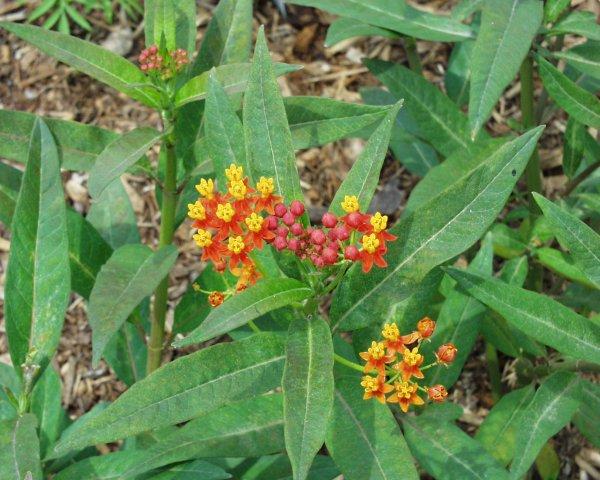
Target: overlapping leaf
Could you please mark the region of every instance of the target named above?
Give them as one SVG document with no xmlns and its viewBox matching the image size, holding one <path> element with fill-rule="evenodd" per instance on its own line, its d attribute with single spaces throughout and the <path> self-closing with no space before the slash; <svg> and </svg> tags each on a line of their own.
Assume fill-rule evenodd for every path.
<svg viewBox="0 0 600 480">
<path fill-rule="evenodd" d="M 8 479 L 21 479 L 42 480 L 43 478 L 40 461 L 39 443 L 36 431 L 37 422 L 34 414 L 29 413 L 14 419 L 0 422 L 0 477 Z"/>
</svg>

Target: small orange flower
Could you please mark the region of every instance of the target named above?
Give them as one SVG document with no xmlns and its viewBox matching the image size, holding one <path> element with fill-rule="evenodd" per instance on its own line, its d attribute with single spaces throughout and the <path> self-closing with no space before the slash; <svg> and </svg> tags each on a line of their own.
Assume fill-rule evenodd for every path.
<svg viewBox="0 0 600 480">
<path fill-rule="evenodd" d="M 458 351 L 455 345 L 451 343 L 443 345 L 439 347 L 436 353 L 436 357 L 439 363 L 447 365 L 453 362 L 456 356 L 457 351 Z"/>
<path fill-rule="evenodd" d="M 421 338 L 429 338 L 433 333 L 435 329 L 436 324 L 437 323 L 427 316 L 418 321 L 417 327 L 417 331 L 419 332 Z"/>
<path fill-rule="evenodd" d="M 206 230 L 199 229 L 196 234 L 192 236 L 198 246 L 203 249 L 201 260 L 205 261 L 209 259 L 217 263 L 221 258 L 225 251 L 223 245 L 214 239 L 211 233 Z"/>
<path fill-rule="evenodd" d="M 231 234 L 242 235 L 243 232 L 239 224 L 240 216 L 231 203 L 227 202 L 222 203 L 218 203 L 216 209 L 216 217 L 213 221 L 212 226 L 218 230 L 217 237 L 221 239 L 225 238 Z"/>
<path fill-rule="evenodd" d="M 231 273 L 237 277 L 238 277 L 238 281 L 236 285 L 236 291 L 241 291 L 245 289 L 250 285 L 254 285 L 261 276 L 260 272 L 256 268 L 256 267 L 253 263 L 249 265 L 242 265 L 242 267 L 236 267 L 231 269 Z"/>
<path fill-rule="evenodd" d="M 403 381 L 408 381 L 413 376 L 416 378 L 420 379 L 424 378 L 424 374 L 421 372 L 420 367 L 424 361 L 424 357 L 418 353 L 418 347 L 414 347 L 412 351 L 407 348 L 404 349 L 403 354 L 403 361 L 393 367 L 402 373 Z"/>
<path fill-rule="evenodd" d="M 373 263 L 382 268 L 387 267 L 387 263 L 383 257 L 386 252 L 386 248 L 382 242 L 377 238 L 376 234 L 373 233 L 363 236 L 361 242 L 363 246 L 360 252 L 360 260 L 362 263 L 362 269 L 364 273 L 368 273 L 371 270 Z"/>
<path fill-rule="evenodd" d="M 275 233 L 268 229 L 268 225 L 264 218 L 254 212 L 251 215 L 245 218 L 245 223 L 248 229 L 248 237 L 256 248 L 261 249 L 263 248 L 263 241 L 268 241 L 275 238 Z"/>
<path fill-rule="evenodd" d="M 446 388 L 442 384 L 438 384 L 427 388 L 427 392 L 430 400 L 437 403 L 443 403 L 448 395 Z"/>
<path fill-rule="evenodd" d="M 377 212 L 369 219 L 370 227 L 370 233 L 374 233 L 383 246 L 386 241 L 393 241 L 398 238 L 394 235 L 393 235 L 386 231 L 387 226 L 388 216 L 387 215 L 383 215 L 379 212 Z"/>
<path fill-rule="evenodd" d="M 394 383 L 395 391 L 387 400 L 390 403 L 398 403 L 402 411 L 406 413 L 408 410 L 410 405 L 420 405 L 424 404 L 424 400 L 418 396 L 418 384 L 409 382 L 403 381 Z"/>
<path fill-rule="evenodd" d="M 260 197 L 256 201 L 255 209 L 257 213 L 263 210 L 267 211 L 269 214 L 274 215 L 274 206 L 282 201 L 282 197 L 273 194 L 274 190 L 274 183 L 273 178 L 260 177 L 255 189 L 260 193 Z"/>
<path fill-rule="evenodd" d="M 384 404 L 386 400 L 385 395 L 395 389 L 390 385 L 385 383 L 385 376 L 379 375 L 375 377 L 368 375 L 362 377 L 361 385 L 365 391 L 363 398 L 364 400 L 368 400 L 372 398 L 377 399 L 380 403 Z"/>
<path fill-rule="evenodd" d="M 385 346 L 383 342 L 372 341 L 371 347 L 366 352 L 362 352 L 359 354 L 361 358 L 367 362 L 364 368 L 365 373 L 375 370 L 379 371 L 382 375 L 385 371 L 385 365 L 394 362 L 394 355 L 386 355 Z"/>
<path fill-rule="evenodd" d="M 223 303 L 224 299 L 224 294 L 218 291 L 214 291 L 209 294 L 208 299 L 209 304 L 213 307 L 217 307 L 221 305 Z"/>
<path fill-rule="evenodd" d="M 229 265 L 230 269 L 234 268 L 240 263 L 247 265 L 252 265 L 252 260 L 247 256 L 251 249 L 251 245 L 240 236 L 236 236 L 232 237 L 229 237 L 227 245 L 227 252 L 230 257 Z"/>
<path fill-rule="evenodd" d="M 384 343 L 387 350 L 389 354 L 394 354 L 402 351 L 404 347 L 404 341 L 395 322 L 390 324 L 385 324 L 381 333 L 384 339 Z"/>
</svg>

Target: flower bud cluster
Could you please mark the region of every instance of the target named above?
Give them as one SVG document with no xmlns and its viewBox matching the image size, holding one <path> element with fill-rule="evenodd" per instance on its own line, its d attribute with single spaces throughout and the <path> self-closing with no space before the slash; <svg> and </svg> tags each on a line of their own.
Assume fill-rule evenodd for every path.
<svg viewBox="0 0 600 480">
<path fill-rule="evenodd" d="M 363 371 L 367 374 L 362 377 L 361 385 L 364 389 L 364 400 L 374 398 L 383 403 L 398 403 L 403 412 L 407 412 L 411 405 L 421 405 L 425 403 L 419 395 L 420 391 L 426 393 L 429 399 L 434 402 L 444 402 L 448 394 L 444 386 L 439 384 L 427 387 L 422 387 L 416 382 L 425 378 L 424 371 L 436 365 L 448 365 L 454 361 L 457 350 L 453 344 L 442 345 L 436 352 L 436 361 L 423 367 L 424 357 L 419 351 L 422 341 L 427 339 L 433 334 L 436 322 L 426 316 L 418 322 L 416 330 L 406 335 L 402 335 L 395 323 L 385 324 L 381 334 L 384 340 L 378 341 L 373 340 L 366 352 L 360 352 L 360 356 L 366 363 Z M 370 375 L 373 371 L 377 376 Z"/>
<path fill-rule="evenodd" d="M 167 79 L 172 77 L 184 68 L 189 62 L 188 53 L 182 49 L 178 49 L 171 52 L 161 52 L 157 45 L 153 45 L 141 51 L 138 59 L 141 70 L 145 73 L 157 73 L 163 79 Z"/>
</svg>

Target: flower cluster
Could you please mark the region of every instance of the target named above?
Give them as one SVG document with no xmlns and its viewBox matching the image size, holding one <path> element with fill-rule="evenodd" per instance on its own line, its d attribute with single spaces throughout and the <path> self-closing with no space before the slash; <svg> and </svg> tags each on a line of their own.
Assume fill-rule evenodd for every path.
<svg viewBox="0 0 600 480">
<path fill-rule="evenodd" d="M 189 63 L 188 52 L 182 49 L 178 49 L 171 52 L 161 52 L 155 44 L 141 51 L 138 59 L 141 70 L 146 73 L 157 72 L 162 79 L 166 79 L 170 78 L 183 69 L 183 67 Z"/>
<path fill-rule="evenodd" d="M 416 380 L 425 379 L 424 371 L 435 365 L 448 365 L 454 361 L 457 351 L 456 347 L 450 343 L 442 345 L 436 352 L 436 361 L 423 367 L 424 357 L 419 350 L 422 341 L 429 338 L 433 334 L 435 327 L 435 322 L 427 316 L 418 322 L 416 330 L 407 335 L 401 335 L 397 325 L 393 323 L 384 325 L 382 332 L 383 341 L 372 341 L 370 348 L 365 352 L 361 352 L 360 356 L 366 363 L 363 370 L 367 375 L 362 377 L 361 385 L 364 389 L 364 400 L 374 398 L 383 403 L 398 403 L 403 412 L 407 412 L 410 405 L 421 405 L 425 402 L 419 395 L 420 391 L 426 393 L 429 399 L 434 402 L 443 402 L 448 394 L 444 386 L 439 384 L 428 387 L 421 387 Z M 373 371 L 377 376 L 370 375 Z"/>
</svg>

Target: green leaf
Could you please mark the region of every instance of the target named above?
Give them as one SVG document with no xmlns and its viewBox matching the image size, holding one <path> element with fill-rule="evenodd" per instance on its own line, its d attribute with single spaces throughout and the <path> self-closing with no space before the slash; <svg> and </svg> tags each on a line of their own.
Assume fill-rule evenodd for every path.
<svg viewBox="0 0 600 480">
<path fill-rule="evenodd" d="M 529 50 L 531 43 L 541 24 L 543 15 L 543 3 L 539 0 L 489 0 L 484 3 L 481 25 L 473 50 L 471 83 L 469 98 L 469 122 L 473 138 L 485 124 L 502 93 L 509 83 L 513 80 Z"/>
<path fill-rule="evenodd" d="M 378 184 L 382 166 L 385 159 L 392 129 L 398 112 L 402 105 L 402 100 L 389 111 L 384 119 L 372 135 L 361 153 L 337 191 L 329 209 L 335 214 L 340 215 L 344 214 L 341 203 L 346 195 L 354 195 L 358 197 L 359 204 L 366 210 L 370 204 Z"/>
<path fill-rule="evenodd" d="M 539 71 L 545 88 L 552 99 L 571 116 L 582 124 L 591 126 L 595 128 L 600 128 L 600 101 L 596 96 L 582 88 L 572 81 L 549 62 L 540 56 L 536 56 L 539 66 Z"/>
<path fill-rule="evenodd" d="M 534 389 L 531 384 L 503 396 L 497 404 L 490 411 L 479 428 L 474 438 L 481 443 L 485 449 L 503 465 L 507 465 L 512 459 L 515 453 L 515 447 L 518 441 L 517 432 L 523 419 L 523 415 L 534 394 Z"/>
<path fill-rule="evenodd" d="M 436 417 L 412 417 L 405 415 L 402 419 L 405 430 L 406 439 L 413 454 L 424 469 L 435 478 L 441 478 L 449 480 L 483 479 L 508 480 L 508 473 L 496 459 L 488 454 L 479 443 L 474 440 L 455 425 L 447 422 L 440 422 Z"/>
<path fill-rule="evenodd" d="M 122 57 L 92 43 L 61 33 L 30 25 L 5 22 L 0 22 L 0 26 L 24 40 L 30 43 L 45 53 L 102 82 L 151 107 L 157 107 L 159 103 L 158 93 L 151 86 L 146 76 L 133 64 Z"/>
<path fill-rule="evenodd" d="M 105 410 L 68 435 L 64 435 L 55 449 L 55 457 L 73 449 L 132 436 L 144 431 L 181 423 L 208 411 L 238 400 L 244 399 L 270 391 L 280 385 L 284 359 L 283 343 L 278 335 L 263 333 L 238 342 L 218 344 L 177 359 L 163 366 L 144 379 L 136 383 Z"/>
<path fill-rule="evenodd" d="M 5 291 L 5 313 L 6 331 L 13 365 L 21 365 L 29 352 L 35 349 L 34 362 L 44 367 L 52 357 L 59 341 L 70 290 L 70 277 L 65 207 L 58 155 L 51 133 L 43 121 L 37 120 L 32 133 L 28 159 L 12 223 L 12 237 Z"/>
<path fill-rule="evenodd" d="M 205 123 L 204 127 L 208 152 L 212 160 L 219 186 L 227 186 L 227 180 L 225 176 L 225 169 L 232 163 L 243 167 L 245 174 L 250 176 L 251 172 L 246 157 L 246 148 L 242 124 L 225 91 L 217 79 L 213 69 L 209 79 L 209 86 L 205 109 Z"/>
<path fill-rule="evenodd" d="M 42 458 L 58 438 L 66 419 L 66 415 L 61 406 L 61 381 L 59 375 L 52 366 L 49 366 L 37 381 L 31 395 L 30 411 L 36 415 L 38 422 L 38 427 L 40 434 L 40 453 Z"/>
<path fill-rule="evenodd" d="M 169 51 L 179 48 L 186 50 L 190 54 L 194 51 L 196 34 L 196 4 L 194 0 L 146 0 L 144 4 L 145 8 L 145 29 L 146 45 L 159 44 L 164 33 L 166 41 L 166 46 Z"/>
<path fill-rule="evenodd" d="M 491 231 L 493 235 L 494 253 L 499 256 L 505 259 L 512 259 L 521 256 L 527 252 L 528 248 L 528 244 L 523 239 L 519 231 L 514 229 L 503 223 L 497 223 L 492 227 Z"/>
<path fill-rule="evenodd" d="M 579 35 L 587 38 L 590 40 L 595 40 L 600 41 L 600 27 L 597 22 L 595 13 L 590 11 L 573 11 L 559 22 L 554 25 L 547 35 L 560 35 L 569 33 Z"/>
<path fill-rule="evenodd" d="M 431 269 L 461 253 L 481 237 L 503 207 L 516 182 L 521 174 L 544 127 L 539 127 L 500 147 L 498 151 L 467 176 L 458 180 L 417 210 L 403 216 L 400 222 L 392 228 L 391 232 L 398 236 L 398 240 L 390 243 L 386 257 L 389 267 L 372 271 L 366 277 L 359 268 L 353 267 L 337 289 L 330 313 L 335 329 L 357 329 L 371 322 L 375 313 L 384 318 L 392 306 L 406 298 Z"/>
<path fill-rule="evenodd" d="M 544 5 L 544 23 L 552 23 L 556 21 L 564 10 L 569 6 L 571 0 L 547 0 Z"/>
<path fill-rule="evenodd" d="M 114 251 L 107 263 L 102 266 L 91 294 L 88 309 L 88 317 L 93 333 L 92 339 L 93 355 L 92 364 L 97 365 L 103 353 L 104 348 L 114 334 L 118 331 L 134 308 L 147 296 L 151 294 L 156 287 L 168 273 L 175 262 L 178 254 L 175 246 L 166 246 L 154 252 L 145 245 L 135 244 L 121 247 Z"/>
<path fill-rule="evenodd" d="M 587 225 L 572 215 L 550 201 L 539 195 L 534 193 L 534 197 L 541 209 L 553 232 L 557 237 L 562 245 L 568 249 L 576 264 L 596 287 L 600 289 L 600 236 Z"/>
<path fill-rule="evenodd" d="M 295 161 L 295 154 L 290 131 L 279 87 L 276 81 L 272 64 L 267 46 L 263 29 L 261 27 L 258 34 L 247 90 L 244 96 L 243 120 L 246 144 L 250 156 L 249 161 L 255 178 L 262 176 L 274 178 L 276 193 L 283 196 L 285 203 L 296 199 L 300 201 L 303 197 Z"/>
<path fill-rule="evenodd" d="M 58 150 L 62 168 L 69 170 L 89 171 L 92 167 L 98 154 L 110 143 L 118 138 L 118 134 L 101 128 L 69 121 L 47 118 L 43 118 L 54 137 Z M 34 124 L 38 116 L 24 112 L 4 110 L 0 110 L 0 157 L 16 161 L 22 163 L 26 163 L 28 154 L 28 147 Z"/>
<path fill-rule="evenodd" d="M 26 414 L 13 420 L 0 422 L 0 477 L 8 479 L 42 480 L 43 478 L 40 462 L 40 458 L 39 445 L 36 430 L 37 423 L 35 415 L 31 414 Z"/>
<path fill-rule="evenodd" d="M 563 167 L 563 172 L 570 178 L 574 178 L 583 158 L 584 152 L 584 146 L 586 131 L 585 126 L 578 122 L 572 118 L 569 118 L 564 136 Z"/>
<path fill-rule="evenodd" d="M 460 107 L 464 106 L 468 103 L 470 82 L 472 73 L 472 59 L 475 42 L 471 41 L 457 43 L 453 48 L 448 62 L 448 67 L 444 77 L 444 82 L 448 96 Z"/>
<path fill-rule="evenodd" d="M 313 459 L 324 443 L 326 430 L 333 403 L 334 380 L 333 375 L 333 346 L 329 326 L 321 317 L 296 318 L 290 325 L 286 345 L 286 359 L 282 383 L 284 397 L 285 445 L 294 473 L 294 479 L 303 480 L 307 478 Z"/>
<path fill-rule="evenodd" d="M 198 479 L 207 480 L 225 480 L 233 477 L 228 472 L 217 466 L 203 460 L 196 460 L 189 462 L 172 466 L 153 476 L 148 480 L 194 480 Z"/>
<path fill-rule="evenodd" d="M 423 77 L 403 66 L 389 62 L 371 59 L 363 61 L 371 72 L 397 97 L 405 99 L 405 107 L 410 117 L 417 126 L 419 136 L 427 141 L 442 154 L 447 156 L 458 150 L 469 151 L 472 145 L 467 117 L 463 114 L 455 103 L 432 84 Z M 486 133 L 482 133 L 482 139 Z"/>
<path fill-rule="evenodd" d="M 336 379 L 334 395 L 334 404 L 326 436 L 326 447 L 347 480 L 376 480 L 397 479 L 410 480 L 419 478 L 406 444 L 396 421 L 388 407 L 373 400 L 367 401 L 363 400 L 360 385 L 360 375 L 356 375 Z"/>
<path fill-rule="evenodd" d="M 591 40 L 583 44 L 576 46 L 566 51 L 552 52 L 554 57 L 563 59 L 583 73 L 591 76 L 600 80 L 600 42 Z"/>
<path fill-rule="evenodd" d="M 516 328 L 542 342 L 571 357 L 587 360 L 600 364 L 600 326 L 579 315 L 556 301 L 540 294 L 507 284 L 497 279 L 484 277 L 449 267 L 446 271 L 471 295 L 501 315 Z"/>
<path fill-rule="evenodd" d="M 542 247 L 535 250 L 534 253 L 536 260 L 545 267 L 557 274 L 572 281 L 576 282 L 593 289 L 598 287 L 598 285 L 589 280 L 579 267 L 574 262 L 570 256 L 564 253 L 559 250 L 547 247 Z"/>
<path fill-rule="evenodd" d="M 0 162 L 0 222 L 4 223 L 5 226 L 10 226 L 14 213 L 22 178 L 22 172 L 15 168 L 4 163 Z"/>
<path fill-rule="evenodd" d="M 526 410 L 521 417 L 521 421 L 517 433 L 517 441 L 514 458 L 510 470 L 512 480 L 520 479 L 527 471 L 546 442 L 567 424 L 579 406 L 580 402 L 581 381 L 577 375 L 569 372 L 556 372 L 547 378 L 538 389 Z"/>
<path fill-rule="evenodd" d="M 461 0 L 452 10 L 451 17 L 461 21 L 466 19 L 474 13 L 480 10 L 483 6 L 484 0 Z"/>
<path fill-rule="evenodd" d="M 257 318 L 264 314 L 292 303 L 301 301 L 312 295 L 312 290 L 304 284 L 294 279 L 284 279 L 279 278 L 261 280 L 255 285 L 225 301 L 222 305 L 214 309 L 201 324 L 186 337 L 173 343 L 176 348 L 201 342 L 210 339 L 244 325 L 249 321 Z"/>
<path fill-rule="evenodd" d="M 573 418 L 573 422 L 577 428 L 596 448 L 600 447 L 600 430 L 597 428 L 600 423 L 600 385 L 586 380 L 581 380 L 581 401 L 580 406 Z"/>
<path fill-rule="evenodd" d="M 350 18 L 417 38 L 425 40 L 446 42 L 461 41 L 472 37 L 472 33 L 469 27 L 458 22 L 448 17 L 433 14 L 414 8 L 402 1 L 388 0 L 372 0 L 365 2 L 358 0 L 292 0 L 293 4 L 319 8 L 334 14 Z"/>
<path fill-rule="evenodd" d="M 213 11 L 211 20 L 207 28 L 198 54 L 192 66 L 192 75 L 198 75 L 216 66 L 247 61 L 250 55 L 252 44 L 252 0 L 221 0 Z"/>
<path fill-rule="evenodd" d="M 378 27 L 353 18 L 341 17 L 332 22 L 327 31 L 327 35 L 324 44 L 325 47 L 330 47 L 344 40 L 357 37 L 363 37 L 378 36 L 386 38 L 395 39 L 399 38 L 399 34 L 385 28 Z"/>
<path fill-rule="evenodd" d="M 104 349 L 104 357 L 119 379 L 129 386 L 144 378 L 146 369 L 147 351 L 145 339 L 136 326 L 132 324 L 130 317 L 130 321 L 125 322 L 117 334 L 113 336 Z"/>
<path fill-rule="evenodd" d="M 292 468 L 289 459 L 286 455 L 272 455 L 260 457 L 253 465 L 246 469 L 244 463 L 240 466 L 244 473 L 238 473 L 238 469 L 231 472 L 237 475 L 243 480 L 293 480 Z M 340 473 L 330 456 L 321 455 L 317 455 L 312 465 L 307 480 L 332 480 L 339 477 Z"/>
<path fill-rule="evenodd" d="M 90 172 L 88 183 L 89 195 L 95 198 L 100 197 L 109 184 L 122 175 L 126 170 L 137 162 L 146 152 L 150 148 L 159 141 L 162 135 L 160 132 L 152 128 L 143 127 L 135 129 L 121 136 L 113 142 L 108 145 L 98 156 L 95 163 Z"/>
</svg>

